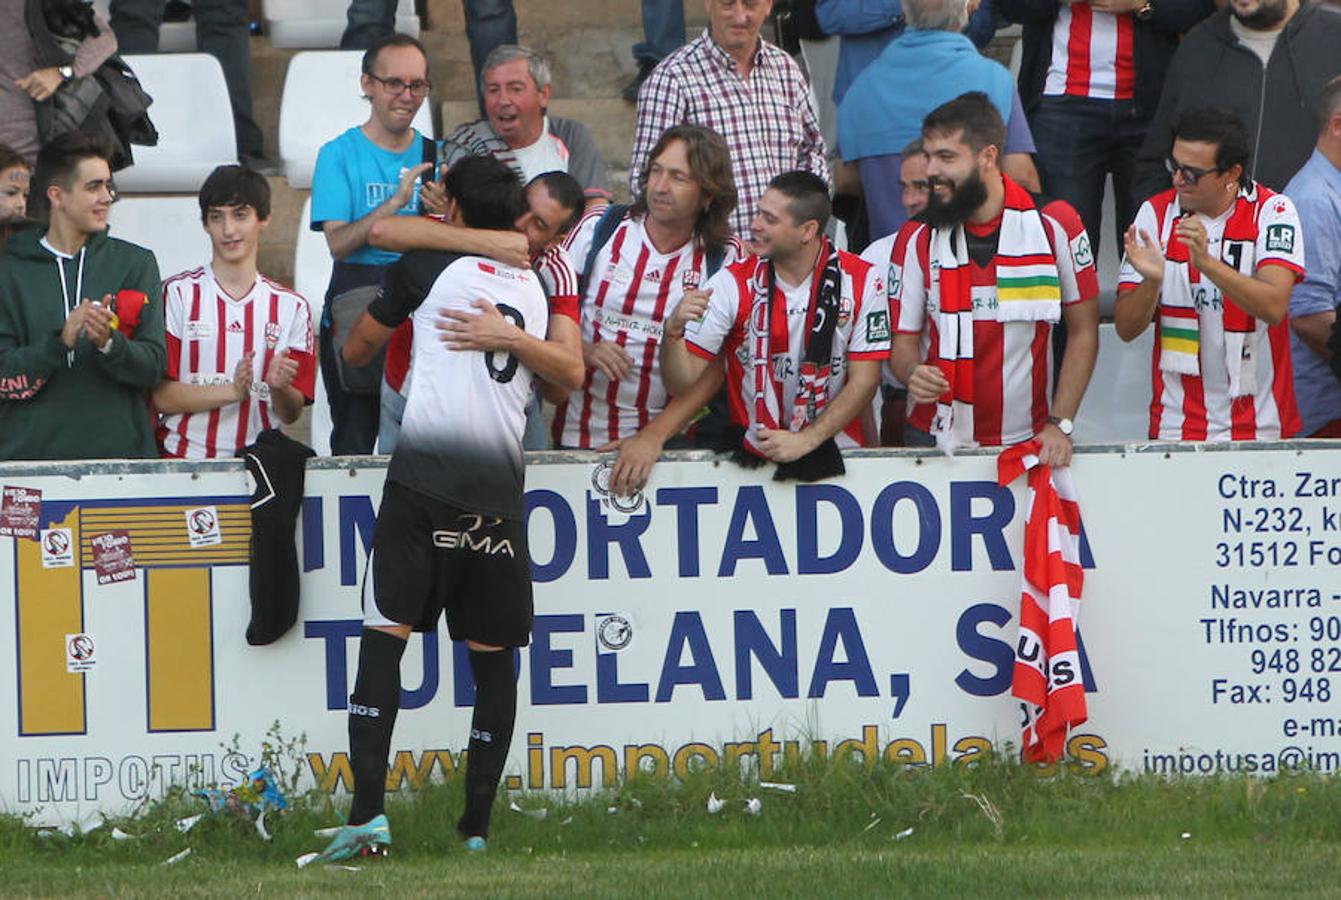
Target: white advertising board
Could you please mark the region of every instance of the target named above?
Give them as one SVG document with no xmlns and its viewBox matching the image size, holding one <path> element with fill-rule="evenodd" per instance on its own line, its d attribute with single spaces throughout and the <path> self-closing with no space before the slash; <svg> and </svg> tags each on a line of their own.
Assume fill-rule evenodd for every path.
<svg viewBox="0 0 1341 900">
<path fill-rule="evenodd" d="M 847 475 L 819 485 L 776 484 L 761 472 L 694 457 L 662 462 L 636 510 L 605 497 L 596 457 L 552 456 L 528 469 L 528 526 L 537 618 L 532 644 L 519 653 L 520 703 L 507 787 L 570 790 L 612 783 L 629 768 L 675 773 L 699 765 L 743 765 L 765 776 L 788 754 L 815 750 L 883 756 L 913 763 L 963 762 L 1019 736 L 1019 709 L 1008 693 L 1020 587 L 1024 484 L 997 487 L 995 456 L 872 452 L 849 456 Z M 31 505 L 40 502 L 38 538 L 0 536 L 0 584 L 10 586 L 8 611 L 0 617 L 0 672 L 13 673 L 13 690 L 0 691 L 0 808 L 47 822 L 85 821 L 161 794 L 170 783 L 232 785 L 245 774 L 274 722 L 286 739 L 305 735 L 304 783 L 338 791 L 349 785 L 345 706 L 358 659 L 359 589 L 385 472 L 379 461 L 313 461 L 297 531 L 303 590 L 298 623 L 284 638 L 264 648 L 247 646 L 249 517 L 245 474 L 237 463 L 14 464 L 0 467 L 0 482 L 26 505 L 13 519 L 31 523 Z M 1072 733 L 1064 766 L 1094 772 L 1112 765 L 1157 773 L 1268 772 L 1294 764 L 1341 770 L 1341 445 L 1315 442 L 1216 449 L 1180 445 L 1109 448 L 1077 453 L 1073 472 L 1084 518 L 1087 576 L 1079 620 L 1090 720 Z M 413 638 L 402 667 L 404 691 L 393 744 L 391 783 L 413 784 L 459 767 L 468 732 L 472 690 L 465 655 L 440 632 Z M 191 536 L 202 509 L 213 512 L 208 542 Z"/>
</svg>

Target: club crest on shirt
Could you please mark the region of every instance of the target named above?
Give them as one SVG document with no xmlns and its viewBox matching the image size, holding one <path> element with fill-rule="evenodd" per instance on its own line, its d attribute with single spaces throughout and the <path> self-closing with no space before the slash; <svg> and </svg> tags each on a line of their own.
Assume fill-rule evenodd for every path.
<svg viewBox="0 0 1341 900">
<path fill-rule="evenodd" d="M 845 327 L 851 320 L 854 309 L 854 302 L 852 298 L 844 296 L 840 299 L 838 322 L 839 329 Z M 879 285 L 877 289 L 879 292 Z"/>
<path fill-rule="evenodd" d="M 278 345 L 281 329 L 279 323 L 272 322 L 265 325 L 265 343 L 268 349 L 273 349 Z"/>
<path fill-rule="evenodd" d="M 681 274 L 681 287 L 683 291 L 697 290 L 701 282 L 700 272 L 692 268 L 685 268 Z"/>
</svg>

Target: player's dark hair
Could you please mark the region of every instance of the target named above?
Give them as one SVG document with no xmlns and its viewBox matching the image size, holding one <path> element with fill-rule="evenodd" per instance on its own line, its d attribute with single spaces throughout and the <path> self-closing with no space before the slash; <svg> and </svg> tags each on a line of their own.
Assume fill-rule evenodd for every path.
<svg viewBox="0 0 1341 900">
<path fill-rule="evenodd" d="M 811 172 L 796 170 L 776 175 L 768 184 L 769 189 L 778 191 L 788 198 L 788 211 L 797 225 L 813 220 L 817 222 L 819 231 L 823 232 L 833 211 L 827 183 L 823 179 Z"/>
<path fill-rule="evenodd" d="M 238 165 L 224 165 L 218 167 L 207 177 L 200 190 L 198 196 L 202 222 L 206 222 L 210 208 L 248 206 L 255 210 L 258 218 L 262 220 L 269 218 L 271 209 L 271 194 L 269 185 L 263 175 Z"/>
<path fill-rule="evenodd" d="M 31 168 L 23 156 L 6 144 L 0 143 L 0 171 L 18 167 L 31 171 Z"/>
<path fill-rule="evenodd" d="M 697 125 L 681 124 L 667 129 L 652 148 L 642 171 L 635 201 L 630 212 L 637 217 L 648 212 L 646 195 L 648 175 L 652 163 L 675 141 L 682 141 L 685 145 L 692 177 L 709 199 L 696 220 L 695 231 L 709 252 L 720 252 L 731 236 L 730 216 L 737 204 L 738 196 L 731 165 L 731 155 L 724 139 L 712 129 Z"/>
<path fill-rule="evenodd" d="M 409 35 L 397 33 L 393 33 L 378 40 L 365 52 L 362 58 L 361 69 L 364 75 L 375 75 L 374 69 L 381 51 L 387 48 L 402 47 L 413 47 L 419 50 L 427 63 L 428 55 L 424 45 L 417 39 Z"/>
<path fill-rule="evenodd" d="M 71 189 L 76 171 L 84 160 L 96 158 L 109 162 L 111 154 L 109 148 L 93 136 L 77 131 L 70 131 L 52 138 L 39 151 L 30 189 L 30 217 L 44 222 L 49 212 L 49 203 L 46 196 L 47 189 L 54 184 L 65 190 Z"/>
<path fill-rule="evenodd" d="M 513 170 L 504 163 L 492 156 L 466 156 L 454 163 L 442 182 L 446 192 L 458 204 L 461 216 L 467 226 L 480 229 L 507 230 L 514 228 L 516 220 L 526 209 L 522 185 Z"/>
<path fill-rule="evenodd" d="M 572 176 L 565 172 L 553 171 L 536 176 L 527 186 L 527 191 L 532 185 L 539 184 L 544 186 L 552 198 L 570 213 L 559 228 L 559 233 L 567 233 L 581 217 L 585 207 L 585 197 L 581 184 Z"/>
<path fill-rule="evenodd" d="M 1000 151 L 1004 145 L 1006 134 L 1005 124 L 999 112 L 984 92 L 975 91 L 965 93 L 941 105 L 928 114 L 923 121 L 922 132 L 924 137 L 936 136 L 947 137 L 960 131 L 960 141 L 968 146 L 976 154 L 988 146 L 994 146 Z"/>
<path fill-rule="evenodd" d="M 1182 113 L 1173 128 L 1173 140 L 1194 141 L 1216 145 L 1216 170 L 1223 173 L 1236 165 L 1243 166 L 1238 182 L 1243 186 L 1249 179 L 1248 170 L 1251 157 L 1251 147 L 1247 129 L 1238 116 L 1224 109 L 1212 107 L 1194 107 Z"/>
</svg>

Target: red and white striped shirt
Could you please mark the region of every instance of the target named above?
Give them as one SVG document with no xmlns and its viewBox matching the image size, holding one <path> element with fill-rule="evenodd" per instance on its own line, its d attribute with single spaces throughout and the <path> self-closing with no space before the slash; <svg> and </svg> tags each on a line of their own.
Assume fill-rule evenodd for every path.
<svg viewBox="0 0 1341 900">
<path fill-rule="evenodd" d="M 755 284 L 767 276 L 767 261 L 754 255 L 716 274 L 707 286 L 713 291 L 703 319 L 686 326 L 686 347 L 695 356 L 711 360 L 720 356 L 726 361 L 726 386 L 733 422 L 748 428 L 756 401 L 755 356 L 750 340 L 761 326 L 750 318 L 767 319 L 762 302 L 756 309 Z M 840 251 L 841 287 L 838 318 L 833 337 L 833 364 L 827 387 L 828 399 L 836 398 L 846 383 L 851 360 L 884 362 L 890 354 L 890 312 L 884 287 L 884 272 L 855 255 Z M 785 428 L 798 392 L 806 353 L 806 340 L 812 326 L 815 279 L 822 276 L 813 272 L 801 285 L 791 286 L 777 279 L 773 300 L 777 314 L 787 319 L 787 353 L 775 355 L 770 361 L 774 377 L 781 383 L 780 407 Z M 835 435 L 835 444 L 842 449 L 865 446 L 860 414 Z M 824 266 L 825 258 L 821 255 L 818 264 Z"/>
<path fill-rule="evenodd" d="M 1197 324 L 1200 376 L 1162 370 L 1160 309 L 1156 309 L 1149 434 L 1152 439 L 1208 441 L 1281 439 L 1294 436 L 1302 428 L 1294 396 L 1288 317 L 1272 327 L 1258 320 L 1255 325 L 1256 392 L 1231 399 L 1225 356 L 1224 295 L 1220 288 L 1189 264 L 1188 278 Z M 1209 252 L 1244 274 L 1254 274 L 1266 266 L 1283 266 L 1302 281 L 1305 273 L 1304 235 L 1292 200 L 1259 184 L 1252 193 L 1241 192 L 1236 202 L 1218 218 L 1199 217 L 1207 232 Z M 1150 234 L 1165 247 L 1180 213 L 1172 188 L 1147 200 L 1138 212 L 1133 226 Z M 1255 205 L 1255 228 L 1235 239 L 1224 232 L 1234 212 L 1246 204 Z M 1135 289 L 1143 279 L 1124 258 L 1119 277 L 1119 295 Z M 1168 273 L 1175 263 L 1166 262 L 1165 286 L 1173 282 Z"/>
<path fill-rule="evenodd" d="M 658 350 L 664 319 L 681 300 L 684 291 L 707 283 L 707 252 L 696 240 L 665 254 L 658 252 L 646 235 L 641 218 L 627 216 L 596 256 L 581 308 L 580 326 L 584 343 L 615 342 L 633 359 L 632 371 L 621 381 L 613 381 L 596 367 L 588 367 L 583 386 L 557 407 L 552 431 L 558 446 L 591 449 L 634 434 L 663 409 L 668 399 L 660 373 Z M 585 263 L 603 207 L 588 212 L 571 233 L 565 245 L 571 258 Z M 723 268 L 744 254 L 739 243 L 733 239 L 726 249 Z"/>
<path fill-rule="evenodd" d="M 984 267 L 970 260 L 971 293 L 973 304 L 974 438 L 981 446 L 1007 446 L 1031 439 L 1046 425 L 1053 388 L 1052 324 L 1040 321 L 997 322 L 997 267 L 995 257 Z M 897 333 L 921 334 L 922 359 L 939 358 L 937 319 L 939 300 L 930 290 L 930 244 L 933 228 L 918 221 L 907 222 L 893 243 L 888 285 Z M 1056 200 L 1039 210 L 1054 248 L 1063 305 L 1095 299 L 1098 293 L 1098 281 L 1092 249 L 1080 218 L 1069 204 Z M 925 432 L 931 432 L 936 403 L 916 404 L 910 399 L 909 424 Z M 986 237 L 999 228 L 1000 218 L 983 226 L 964 223 L 968 233 Z"/>
<path fill-rule="evenodd" d="M 158 431 L 164 456 L 193 459 L 228 457 L 254 441 L 261 431 L 275 427 L 264 377 L 274 356 L 283 349 L 300 365 L 293 385 L 309 403 L 314 395 L 316 364 L 311 313 L 304 297 L 260 275 L 246 296 L 234 300 L 217 282 L 210 265 L 171 277 L 163 283 L 168 379 L 198 385 L 231 383 L 236 365 L 247 352 L 254 353 L 252 394 L 240 402 L 206 412 L 163 415 Z"/>
<path fill-rule="evenodd" d="M 1129 13 L 1115 14 L 1095 11 L 1090 3 L 1078 1 L 1061 5 L 1053 26 L 1051 59 L 1043 90 L 1043 95 L 1054 96 L 1066 95 L 1103 99 L 1125 100 L 1134 98 L 1135 76 L 1133 49 L 1133 15 Z"/>
</svg>

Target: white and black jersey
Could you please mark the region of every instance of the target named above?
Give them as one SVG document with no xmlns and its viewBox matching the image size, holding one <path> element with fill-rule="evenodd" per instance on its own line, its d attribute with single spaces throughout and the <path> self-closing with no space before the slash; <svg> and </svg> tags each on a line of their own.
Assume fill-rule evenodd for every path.
<svg viewBox="0 0 1341 900">
<path fill-rule="evenodd" d="M 437 323 L 445 309 L 476 313 L 473 300 L 490 300 L 502 314 L 530 334 L 544 340 L 550 310 L 536 273 L 479 257 L 417 250 L 406 254 L 390 268 L 381 292 L 367 310 L 378 323 L 393 328 L 413 317 L 412 367 L 414 371 L 398 442 L 390 464 L 388 480 L 469 511 L 520 519 L 523 513 L 524 462 L 522 444 L 527 405 L 532 391 L 532 373 L 508 353 L 451 350 L 441 341 Z"/>
</svg>

